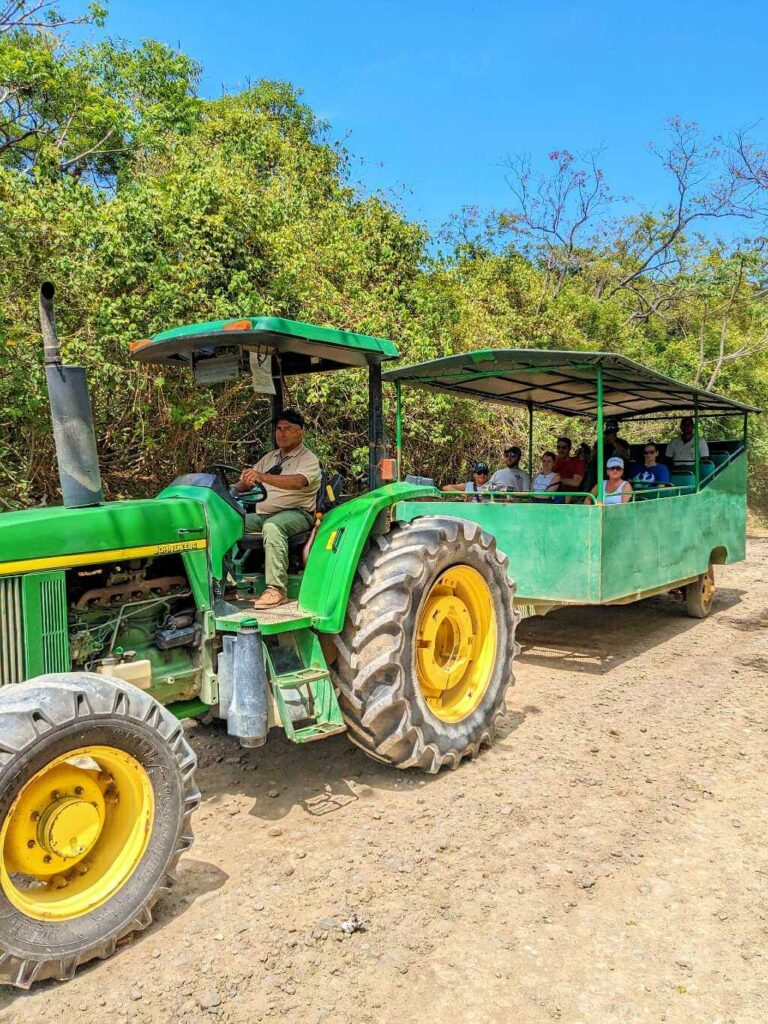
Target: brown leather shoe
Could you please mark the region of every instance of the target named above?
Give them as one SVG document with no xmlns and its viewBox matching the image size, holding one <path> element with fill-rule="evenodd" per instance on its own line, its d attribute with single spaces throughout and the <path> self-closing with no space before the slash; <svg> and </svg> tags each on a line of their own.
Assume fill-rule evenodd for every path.
<svg viewBox="0 0 768 1024">
<path fill-rule="evenodd" d="M 270 609 L 275 608 L 287 603 L 288 599 L 281 591 L 273 587 L 267 587 L 263 593 L 253 603 L 253 608 Z"/>
</svg>

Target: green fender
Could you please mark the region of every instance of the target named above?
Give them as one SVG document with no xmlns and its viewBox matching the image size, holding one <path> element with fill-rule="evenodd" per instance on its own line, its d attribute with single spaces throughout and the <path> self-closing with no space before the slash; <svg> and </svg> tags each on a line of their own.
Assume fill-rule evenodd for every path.
<svg viewBox="0 0 768 1024">
<path fill-rule="evenodd" d="M 327 513 L 322 520 L 308 558 L 298 598 L 300 609 L 313 617 L 313 625 L 319 632 L 338 633 L 342 629 L 352 585 L 362 550 L 379 515 L 391 511 L 397 502 L 423 497 L 436 498 L 440 493 L 435 487 L 393 482 L 338 506 Z"/>
</svg>

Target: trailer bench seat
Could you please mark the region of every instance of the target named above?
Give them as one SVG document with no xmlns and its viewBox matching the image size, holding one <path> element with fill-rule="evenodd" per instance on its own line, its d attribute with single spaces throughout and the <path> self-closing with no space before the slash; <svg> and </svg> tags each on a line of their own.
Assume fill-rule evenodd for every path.
<svg viewBox="0 0 768 1024">
<path fill-rule="evenodd" d="M 696 481 L 695 474 L 690 472 L 672 472 L 670 475 L 670 481 L 673 488 L 678 488 L 678 490 L 670 490 L 670 494 L 675 495 L 691 493 L 695 491 Z M 685 489 L 680 490 L 681 487 Z"/>
</svg>

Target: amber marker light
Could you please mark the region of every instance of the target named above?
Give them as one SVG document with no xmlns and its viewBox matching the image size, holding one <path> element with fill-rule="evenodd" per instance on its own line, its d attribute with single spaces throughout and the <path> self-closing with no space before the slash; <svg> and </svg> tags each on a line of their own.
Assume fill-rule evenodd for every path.
<svg viewBox="0 0 768 1024">
<path fill-rule="evenodd" d="M 223 326 L 223 330 L 228 331 L 250 330 L 251 326 L 251 322 L 248 318 L 243 320 L 239 320 L 228 323 Z"/>
<path fill-rule="evenodd" d="M 135 342 L 129 343 L 129 352 L 134 353 L 139 350 L 151 344 L 153 339 L 144 339 Z"/>
</svg>

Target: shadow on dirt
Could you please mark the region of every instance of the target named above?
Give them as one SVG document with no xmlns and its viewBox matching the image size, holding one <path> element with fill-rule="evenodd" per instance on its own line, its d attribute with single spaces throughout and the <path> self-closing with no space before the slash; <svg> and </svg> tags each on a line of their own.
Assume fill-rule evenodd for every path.
<svg viewBox="0 0 768 1024">
<path fill-rule="evenodd" d="M 402 771 L 376 762 L 352 745 L 344 734 L 329 738 L 319 743 L 294 745 L 277 728 L 271 731 L 266 745 L 256 750 L 242 751 L 237 740 L 227 735 L 225 724 L 217 721 L 209 725 L 191 725 L 188 736 L 199 757 L 197 780 L 203 794 L 204 805 L 245 797 L 248 802 L 246 813 L 266 823 L 279 821 L 299 806 L 310 819 L 337 813 L 351 803 L 368 800 L 374 808 L 378 793 L 385 791 L 403 792 L 440 785 L 450 773 L 447 769 L 435 776 L 416 771 Z M 528 716 L 541 713 L 538 707 L 526 706 L 500 716 L 497 728 L 498 739 L 503 740 L 522 725 Z"/>
<path fill-rule="evenodd" d="M 702 621 L 688 617 L 682 602 L 663 595 L 628 605 L 565 608 L 552 611 L 548 616 L 525 619 L 518 628 L 517 638 L 523 648 L 517 664 L 522 671 L 525 665 L 537 665 L 558 671 L 581 671 L 593 675 L 601 675 L 639 655 L 697 628 L 708 628 Z M 744 590 L 732 588 L 718 588 L 712 613 L 713 619 L 721 615 L 732 624 L 730 612 L 740 605 Z"/>
<path fill-rule="evenodd" d="M 502 741 L 522 726 L 528 717 L 538 715 L 542 713 L 540 707 L 533 705 L 526 705 L 521 708 L 508 712 L 497 720 L 496 741 Z"/>
<path fill-rule="evenodd" d="M 439 784 L 440 776 L 401 772 L 373 761 L 341 734 L 316 743 L 295 745 L 278 729 L 271 730 L 266 745 L 256 750 L 242 750 L 236 739 L 227 735 L 225 723 L 215 722 L 210 725 L 193 727 L 188 736 L 201 761 L 197 776 L 205 804 L 239 794 L 254 802 L 246 813 L 268 822 L 281 820 L 296 806 L 301 807 L 308 817 L 315 818 L 338 812 L 351 803 L 361 800 L 375 801 L 377 790 L 405 790 L 418 786 Z"/>
</svg>

